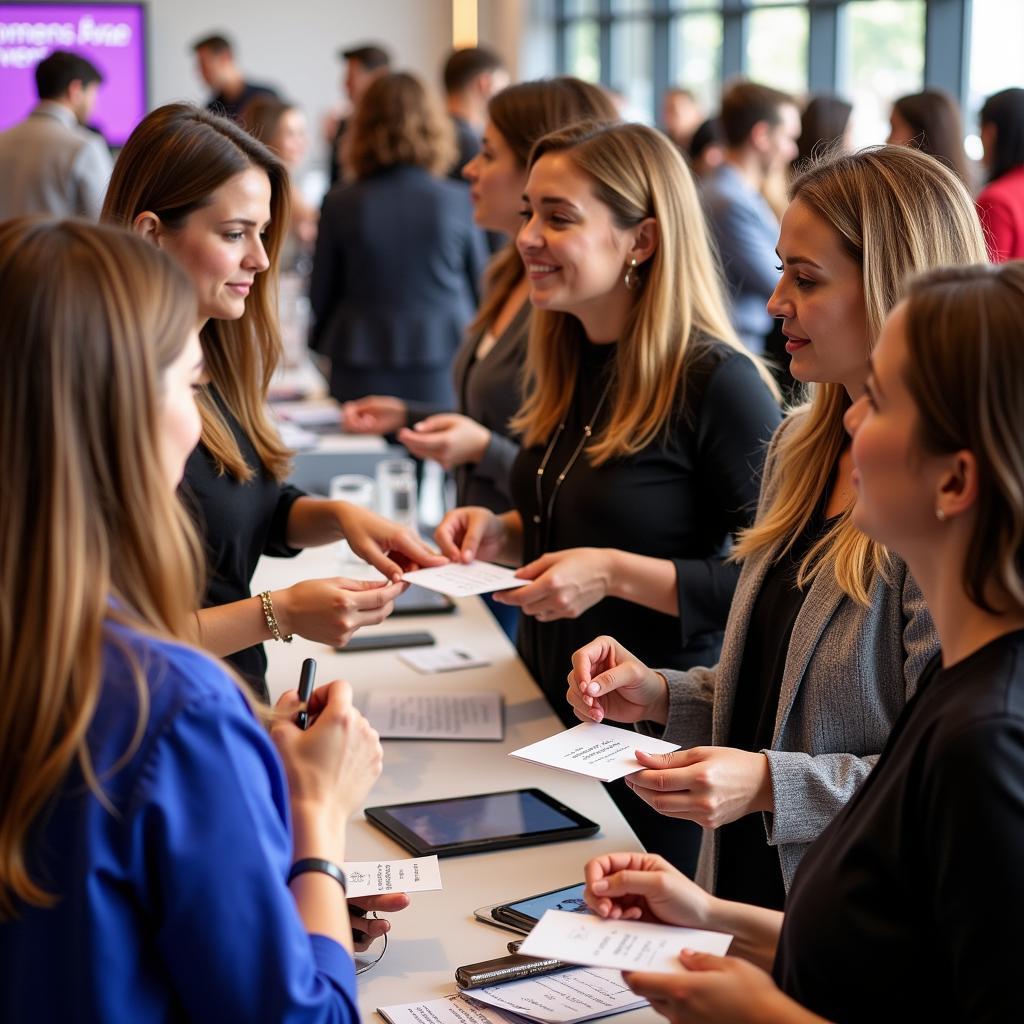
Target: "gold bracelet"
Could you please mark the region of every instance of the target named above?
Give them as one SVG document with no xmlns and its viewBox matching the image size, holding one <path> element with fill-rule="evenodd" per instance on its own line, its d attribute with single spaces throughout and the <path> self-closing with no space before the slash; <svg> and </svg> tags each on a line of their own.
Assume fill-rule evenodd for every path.
<svg viewBox="0 0 1024 1024">
<path fill-rule="evenodd" d="M 283 636 L 276 618 L 271 598 L 271 592 L 268 590 L 259 594 L 266 622 L 271 635 L 274 640 L 291 643 L 293 639 L 293 634 Z"/>
</svg>

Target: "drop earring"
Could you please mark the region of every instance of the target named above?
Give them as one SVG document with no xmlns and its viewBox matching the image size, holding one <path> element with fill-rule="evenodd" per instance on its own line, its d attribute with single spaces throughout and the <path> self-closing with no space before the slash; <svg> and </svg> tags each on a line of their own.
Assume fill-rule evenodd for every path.
<svg viewBox="0 0 1024 1024">
<path fill-rule="evenodd" d="M 637 261 L 635 257 L 630 260 L 630 262 L 626 269 L 623 280 L 625 287 L 631 291 L 635 290 L 640 284 L 640 278 L 637 272 Z"/>
</svg>

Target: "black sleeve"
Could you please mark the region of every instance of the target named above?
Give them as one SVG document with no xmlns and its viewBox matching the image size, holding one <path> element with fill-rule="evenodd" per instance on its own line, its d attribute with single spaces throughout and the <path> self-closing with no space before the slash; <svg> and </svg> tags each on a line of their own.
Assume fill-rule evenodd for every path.
<svg viewBox="0 0 1024 1024">
<path fill-rule="evenodd" d="M 327 193 L 322 206 L 310 280 L 310 300 L 311 312 L 309 336 L 309 347 L 316 351 L 321 352 L 322 336 L 332 310 L 337 301 L 337 284 L 341 275 L 341 252 L 335 243 L 331 226 L 334 203 L 332 193 Z"/>
<path fill-rule="evenodd" d="M 278 498 L 266 537 L 263 554 L 278 557 L 293 557 L 301 551 L 287 544 L 287 529 L 290 512 L 296 500 L 305 496 L 305 492 L 289 484 L 285 484 L 280 487 Z"/>
<path fill-rule="evenodd" d="M 779 404 L 760 376 L 752 360 L 739 353 L 729 357 L 713 370 L 700 402 L 697 426 L 696 451 L 711 508 L 708 512 L 732 534 L 753 523 L 767 446 L 782 417 Z M 718 557 L 698 559 L 674 559 L 676 567 L 680 626 L 684 646 L 695 633 L 719 631 L 727 616 L 741 567 Z"/>
<path fill-rule="evenodd" d="M 935 758 L 924 775 L 926 798 L 922 809 L 924 839 L 921 859 L 914 869 L 929 872 L 938 946 L 947 948 L 946 964 L 935 964 L 935 971 L 947 971 L 957 995 L 957 1004 L 971 1024 L 986 1024 L 1020 1019 L 1022 1003 L 1018 978 L 1024 958 L 1024 933 L 1020 925 L 1020 911 L 1024 906 L 1024 722 L 1019 717 L 1001 716 L 966 726 L 952 742 L 943 743 L 941 758 Z"/>
</svg>

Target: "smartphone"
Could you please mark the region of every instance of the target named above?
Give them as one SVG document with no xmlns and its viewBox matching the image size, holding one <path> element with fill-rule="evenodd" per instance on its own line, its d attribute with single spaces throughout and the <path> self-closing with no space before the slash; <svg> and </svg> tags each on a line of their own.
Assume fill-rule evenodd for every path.
<svg viewBox="0 0 1024 1024">
<path fill-rule="evenodd" d="M 581 883 L 559 889 L 493 907 L 490 915 L 497 921 L 526 932 L 530 931 L 547 909 L 554 909 L 577 913 L 590 913 L 583 899 L 585 883 Z"/>
<path fill-rule="evenodd" d="M 352 637 L 344 647 L 334 647 L 338 653 L 349 653 L 435 645 L 436 641 L 434 636 L 428 632 L 408 632 L 406 633 L 378 633 L 358 634 Z"/>
</svg>

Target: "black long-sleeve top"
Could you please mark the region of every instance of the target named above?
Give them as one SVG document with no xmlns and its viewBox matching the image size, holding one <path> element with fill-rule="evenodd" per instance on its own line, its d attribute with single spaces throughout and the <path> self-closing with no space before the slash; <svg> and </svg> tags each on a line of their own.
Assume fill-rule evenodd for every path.
<svg viewBox="0 0 1024 1024">
<path fill-rule="evenodd" d="M 188 460 L 180 493 L 195 522 L 206 552 L 208 577 L 203 607 L 219 606 L 251 597 L 250 583 L 259 558 L 264 554 L 281 557 L 291 557 L 299 553 L 286 542 L 288 518 L 294 502 L 305 494 L 300 489 L 278 482 L 263 465 L 250 439 L 215 390 L 210 389 L 235 437 L 244 459 L 256 472 L 248 482 L 242 482 L 229 473 L 220 473 L 208 449 L 200 443 Z M 268 694 L 265 679 L 267 659 L 261 643 L 226 657 L 259 696 L 266 699 Z"/>
<path fill-rule="evenodd" d="M 834 1022 L 930 1021 L 1003 1024 L 1023 1017 L 1019 974 L 1024 955 L 1024 793 L 1024 630 L 1002 636 L 946 670 L 936 657 L 922 675 L 915 696 L 906 704 L 872 773 L 804 856 L 790 891 L 773 974 L 782 988 L 806 1007 Z"/>
<path fill-rule="evenodd" d="M 614 364 L 615 345 L 595 345 L 581 339 L 580 367 L 572 404 L 542 480 L 542 509 L 537 510 L 536 474 L 548 445 L 522 449 L 512 470 L 512 496 L 523 521 L 523 564 L 547 552 L 586 546 L 611 548 L 672 561 L 676 567 L 679 617 L 609 597 L 575 618 L 543 623 L 524 615 L 517 644 L 523 659 L 565 724 L 576 724 L 564 695 L 572 652 L 602 633 L 612 635 L 647 663 L 682 668 L 716 663 L 739 568 L 725 561 L 732 533 L 752 522 L 759 491 L 760 475 L 767 443 L 781 419 L 780 408 L 749 358 L 721 342 L 700 339 L 692 343 L 682 391 L 666 435 L 634 455 L 591 467 L 583 451 L 557 492 L 550 522 L 533 523 L 538 511 L 546 512 L 553 484 L 566 465 L 598 403 Z M 609 399 L 597 421 L 596 434 L 612 406 Z"/>
</svg>

